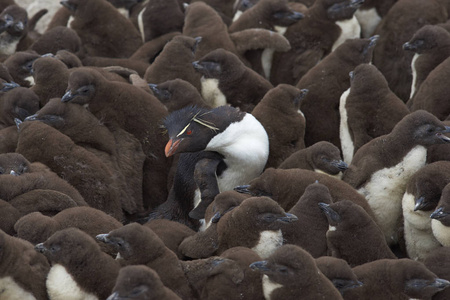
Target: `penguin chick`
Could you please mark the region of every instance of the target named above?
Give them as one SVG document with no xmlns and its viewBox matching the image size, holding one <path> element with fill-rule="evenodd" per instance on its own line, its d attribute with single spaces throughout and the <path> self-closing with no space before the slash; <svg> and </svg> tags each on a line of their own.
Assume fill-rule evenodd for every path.
<svg viewBox="0 0 450 300">
<path fill-rule="evenodd" d="M 219 242 L 217 253 L 221 253 L 227 249 L 238 246 L 248 247 L 257 253 L 263 259 L 268 257 L 279 247 L 283 244 L 283 237 L 282 230 L 283 224 L 295 222 L 299 219 L 291 214 L 287 213 L 273 200 L 267 197 L 253 197 L 244 200 L 240 205 L 224 216 L 219 221 L 217 225 L 218 240 Z"/>
<path fill-rule="evenodd" d="M 37 95 L 31 90 L 27 88 L 21 87 L 17 87 L 7 93 L 1 97 L 0 108 L 0 126 L 4 128 L 11 126 L 17 127 L 14 120 L 16 118 L 22 121 L 27 117 L 35 113 L 39 108 L 39 99 Z"/>
<path fill-rule="evenodd" d="M 126 58 L 130 56 L 142 45 L 142 41 L 138 31 L 129 20 L 119 13 L 115 7 L 110 3 L 106 1 L 97 0 L 93 1 L 79 0 L 64 0 L 60 3 L 68 9 L 73 17 L 73 21 L 69 25 L 71 29 L 75 30 L 80 38 L 87 55 L 92 56 L 114 57 L 119 58 Z M 110 20 L 114 20 L 114 23 L 110 24 Z M 109 24 L 109 26 L 104 26 L 104 24 Z M 99 41 L 105 41 L 100 44 Z"/>
<path fill-rule="evenodd" d="M 193 85 L 186 81 L 181 79 L 174 79 L 158 84 L 154 84 L 150 83 L 149 86 L 154 95 L 165 105 L 170 113 L 177 110 L 181 109 L 189 105 L 206 108 L 209 108 L 209 106 L 202 97 L 197 89 Z"/>
<path fill-rule="evenodd" d="M 391 91 L 386 80 L 380 71 L 374 66 L 370 64 L 359 64 L 350 74 L 350 88 L 341 95 L 339 104 L 340 122 L 340 137 L 341 147 L 345 162 L 350 164 L 354 154 L 360 147 L 374 138 L 391 132 L 393 128 L 402 118 L 410 113 L 404 102 Z"/>
<path fill-rule="evenodd" d="M 450 127 L 447 127 L 434 116 L 426 111 L 419 110 L 404 117 L 393 129 L 389 134 L 381 136 L 372 140 L 357 151 L 349 167 L 344 174 L 342 179 L 356 189 L 361 194 L 365 196 L 375 215 L 375 220 L 385 234 L 386 241 L 391 245 L 397 242 L 397 231 L 401 214 L 401 201 L 408 181 L 412 175 L 425 165 L 426 161 L 427 149 L 430 145 L 450 142 L 450 138 L 446 137 L 443 133 L 450 131 Z"/>
<path fill-rule="evenodd" d="M 441 246 L 432 233 L 430 215 L 435 209 L 441 197 L 443 189 L 450 181 L 450 162 L 446 161 L 438 161 L 424 166 L 412 176 L 407 185 L 405 193 L 402 199 L 402 207 L 404 223 L 404 236 L 408 257 L 412 259 L 422 261 L 427 257 L 429 252 L 436 248 Z"/>
<path fill-rule="evenodd" d="M 355 300 L 358 299 L 372 299 L 376 300 L 387 299 L 431 299 L 434 294 L 450 286 L 450 282 L 446 280 L 439 278 L 433 273 L 425 267 L 423 263 L 409 259 L 405 258 L 401 259 L 381 259 L 358 266 L 354 267 L 353 271 L 357 277 L 364 284 L 359 288 L 350 290 L 346 292 L 345 299 Z"/>
<path fill-rule="evenodd" d="M 348 165 L 342 160 L 339 148 L 330 143 L 325 141 L 320 141 L 304 149 L 299 150 L 295 152 L 283 161 L 277 169 L 293 169 L 295 168 L 308 170 L 329 175 L 337 178 L 341 178 L 343 172 L 348 168 Z"/>
<path fill-rule="evenodd" d="M 450 246 L 450 188 L 450 184 L 447 184 L 442 192 L 441 197 L 435 211 L 430 215 L 433 234 L 435 237 L 442 245 L 447 247 Z"/>
<path fill-rule="evenodd" d="M 410 70 L 411 64 L 414 54 L 403 50 L 402 46 L 406 42 L 413 36 L 415 32 L 425 25 L 443 23 L 447 21 L 447 12 L 439 1 L 431 1 L 409 0 L 407 1 L 396 1 L 380 23 L 374 33 L 380 37 L 378 44 L 374 51 L 374 58 L 373 63 L 383 74 L 389 84 L 390 89 L 401 99 L 405 102 L 408 100 L 411 92 L 412 74 Z"/>
<path fill-rule="evenodd" d="M 27 12 L 23 7 L 16 5 L 10 5 L 3 10 L 0 14 L 0 54 L 5 55 L 11 55 L 18 51 L 23 51 L 27 49 L 33 43 L 32 39 L 28 35 L 28 16 Z"/>
<path fill-rule="evenodd" d="M 182 269 L 181 264 L 176 255 L 164 245 L 163 241 L 149 228 L 136 223 L 131 223 L 105 234 L 98 235 L 96 239 L 105 243 L 113 245 L 118 252 L 118 259 L 122 266 L 129 265 L 145 265 L 156 271 L 160 277 L 164 285 L 171 289 L 183 299 L 192 299 L 192 292 L 187 280 Z"/>
<path fill-rule="evenodd" d="M 266 300 L 286 299 L 343 299 L 339 292 L 333 285 L 319 270 L 312 256 L 300 247 L 293 245 L 284 245 L 278 249 L 270 256 L 265 260 L 252 263 L 250 267 L 263 273 L 262 281 L 264 296 Z"/>
<path fill-rule="evenodd" d="M 343 200 L 333 204 L 319 203 L 320 208 L 324 213 L 328 220 L 329 228 L 326 235 L 328 247 L 331 251 L 332 256 L 346 260 L 351 267 L 364 264 L 368 262 L 386 258 L 387 259 L 395 259 L 396 257 L 389 248 L 382 232 L 372 218 L 359 206 L 347 200 Z"/>
<path fill-rule="evenodd" d="M 156 272 L 147 266 L 141 265 L 135 265 L 131 266 L 126 266 L 121 268 L 111 295 L 106 300 L 120 300 L 124 299 L 147 300 L 180 300 L 182 299 L 169 289 L 162 283 L 160 278 Z"/>
<path fill-rule="evenodd" d="M 339 105 L 341 96 L 350 86 L 350 82 L 348 79 L 348 74 L 355 69 L 359 64 L 371 62 L 373 51 L 377 42 L 378 35 L 367 39 L 348 39 L 304 75 L 296 85 L 299 88 L 305 88 L 309 90 L 309 93 L 301 103 L 300 108 L 304 114 L 306 119 L 305 144 L 307 147 L 319 141 L 328 141 L 341 148 L 339 129 L 340 121 Z"/>
<path fill-rule="evenodd" d="M 434 25 L 425 25 L 414 33 L 413 37 L 403 45 L 403 49 L 414 53 L 411 63 L 412 75 L 412 81 L 410 97 L 407 103 L 410 108 L 413 103 L 417 101 L 416 106 L 420 107 L 421 98 L 416 98 L 414 97 L 419 88 L 431 71 L 446 59 L 450 54 L 450 33 L 442 27 Z"/>
<path fill-rule="evenodd" d="M 87 69 L 80 69 L 70 73 L 67 90 L 60 101 L 75 103 L 83 106 L 88 105 L 90 112 L 103 122 L 110 129 L 118 127 L 133 135 L 141 143 L 146 159 L 144 163 L 143 196 L 145 207 L 154 207 L 166 198 L 167 174 L 171 161 L 166 159 L 163 152 L 164 145 L 168 140 L 160 135 L 160 120 L 167 115 L 167 111 L 163 104 L 154 97 L 141 89 L 126 83 L 107 81 L 98 71 Z"/>
<path fill-rule="evenodd" d="M 2 297 L 6 299 L 16 300 L 23 299 L 30 299 L 43 300 L 48 299 L 45 283 L 46 277 L 50 269 L 47 259 L 41 254 L 34 251 L 32 244 L 21 239 L 13 237 L 0 230 L 0 246 L 2 250 L 0 253 L 0 285 L 2 292 Z"/>
<path fill-rule="evenodd" d="M 34 79 L 31 73 L 33 61 L 40 57 L 40 55 L 33 51 L 19 51 L 9 56 L 4 62 L 4 64 L 7 68 L 11 76 L 16 83 L 23 87 L 31 87 L 34 83 Z"/>
<path fill-rule="evenodd" d="M 172 38 L 170 41 L 166 42 L 162 49 L 147 69 L 143 78 L 148 82 L 154 84 L 159 84 L 169 80 L 182 79 L 190 83 L 200 91 L 201 89 L 200 79 L 201 75 L 196 72 L 192 67 L 192 62 L 195 61 L 195 55 L 198 45 L 201 41 L 202 38 L 196 36 L 195 38 L 181 35 Z"/>
<path fill-rule="evenodd" d="M 15 229 L 18 237 L 36 244 L 46 241 L 56 231 L 71 227 L 75 227 L 87 233 L 94 238 L 99 234 L 116 229 L 122 226 L 121 223 L 111 216 L 99 210 L 89 207 L 74 207 L 66 209 L 51 217 L 45 216 L 39 212 L 35 212 L 24 216 L 17 221 L 15 225 Z"/>
<path fill-rule="evenodd" d="M 301 102 L 308 92 L 307 90 L 300 90 L 289 85 L 281 84 L 276 87 L 268 91 L 259 103 L 255 107 L 252 111 L 252 115 L 261 122 L 269 136 L 269 156 L 265 168 L 276 167 L 292 154 L 296 151 L 304 148 L 304 134 L 306 121 L 299 108 Z"/>
<path fill-rule="evenodd" d="M 120 266 L 118 262 L 108 255 L 100 250 L 99 246 L 93 238 L 86 233 L 76 228 L 68 228 L 56 232 L 43 243 L 37 244 L 35 250 L 45 255 L 52 265 L 47 277 L 46 284 L 49 298 L 57 300 L 67 299 L 67 297 L 78 297 L 81 299 L 89 298 L 94 299 L 106 299 L 110 293 L 113 287 L 119 272 Z"/>
<path fill-rule="evenodd" d="M 305 191 L 306 188 L 317 181 L 324 185 L 328 188 L 334 202 L 345 200 L 349 200 L 361 206 L 372 217 L 373 213 L 365 198 L 352 187 L 343 181 L 330 176 L 307 170 L 299 169 L 276 169 L 270 168 L 265 170 L 263 174 L 251 181 L 249 185 L 245 186 L 236 187 L 235 190 L 255 196 L 269 196 L 280 204 L 284 209 L 289 211 L 298 201 Z"/>
<path fill-rule="evenodd" d="M 323 256 L 315 259 L 316 264 L 319 269 L 333 284 L 339 291 L 345 300 L 345 295 L 346 291 L 356 288 L 362 287 L 363 283 L 359 281 L 355 274 L 347 262 L 343 259 L 336 258 L 331 256 Z"/>
<path fill-rule="evenodd" d="M 237 55 L 236 47 L 230 37 L 227 26 L 221 19 L 219 13 L 203 1 L 195 1 L 186 8 L 184 24 L 182 31 L 183 35 L 193 38 L 201 37 L 201 41 L 198 45 L 198 47 L 195 52 L 196 61 L 209 53 L 217 49 L 222 49 Z"/>
<path fill-rule="evenodd" d="M 326 234 L 329 227 L 325 216 L 319 207 L 319 203 L 324 203 L 331 204 L 332 200 L 329 189 L 324 185 L 320 183 L 313 183 L 308 186 L 298 201 L 288 212 L 298 217 L 298 221 L 293 224 L 282 229 L 284 239 L 286 244 L 293 244 L 301 247 L 315 258 L 327 255 L 328 250 Z"/>
<path fill-rule="evenodd" d="M 185 256 L 194 259 L 199 258 L 207 258 L 216 253 L 219 245 L 219 239 L 217 231 L 217 224 L 222 217 L 241 204 L 246 199 L 251 197 L 250 195 L 242 194 L 235 191 L 226 191 L 217 195 L 212 203 L 208 207 L 206 210 L 204 223 L 196 234 L 186 238 L 182 242 L 177 249 Z"/>
<path fill-rule="evenodd" d="M 447 58 L 430 72 L 417 91 L 415 96 L 411 99 L 412 100 L 408 103 L 411 111 L 415 111 L 423 109 L 431 113 L 441 120 L 445 120 L 450 113 L 450 106 L 444 101 L 440 101 L 448 92 L 448 87 L 444 84 L 442 84 L 442 78 L 447 76 L 450 63 L 450 58 Z"/>
<path fill-rule="evenodd" d="M 206 102 L 214 107 L 229 104 L 234 107 L 238 107 L 244 111 L 251 112 L 255 106 L 263 98 L 267 91 L 273 88 L 272 84 L 260 75 L 251 69 L 245 66 L 237 56 L 230 52 L 223 49 L 216 49 L 203 56 L 200 60 L 192 63 L 194 69 L 202 75 L 201 82 L 202 86 L 201 93 Z"/>
<path fill-rule="evenodd" d="M 443 279 L 450 280 L 449 266 L 450 258 L 450 252 L 448 247 L 439 247 L 430 252 L 427 256 L 423 262 L 428 269 L 439 277 Z M 433 299 L 438 300 L 442 300 L 447 299 L 450 295 L 450 289 L 447 288 L 437 293 L 433 296 Z"/>
</svg>

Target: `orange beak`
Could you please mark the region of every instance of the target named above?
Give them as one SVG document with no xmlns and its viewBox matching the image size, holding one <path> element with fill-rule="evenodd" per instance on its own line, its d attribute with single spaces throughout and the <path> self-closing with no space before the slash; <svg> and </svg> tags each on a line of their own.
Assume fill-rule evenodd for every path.
<svg viewBox="0 0 450 300">
<path fill-rule="evenodd" d="M 174 152 L 178 149 L 179 145 L 182 140 L 183 139 L 178 139 L 174 141 L 173 139 L 170 139 L 166 145 L 165 149 L 165 153 L 166 157 L 168 157 L 174 154 Z"/>
</svg>

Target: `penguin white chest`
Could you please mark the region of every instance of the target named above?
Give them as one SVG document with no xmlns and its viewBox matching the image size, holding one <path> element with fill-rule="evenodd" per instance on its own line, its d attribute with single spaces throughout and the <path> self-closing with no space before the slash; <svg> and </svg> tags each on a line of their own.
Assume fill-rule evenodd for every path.
<svg viewBox="0 0 450 300">
<path fill-rule="evenodd" d="M 425 147 L 421 146 L 415 146 L 397 165 L 379 170 L 373 173 L 370 179 L 358 192 L 364 195 L 373 211 L 377 221 L 385 235 L 386 240 L 389 245 L 397 241 L 397 229 L 400 217 L 402 213 L 402 198 L 405 191 L 407 182 L 413 174 L 425 165 L 427 151 Z"/>
<path fill-rule="evenodd" d="M 414 199 L 415 199 L 414 195 L 406 192 L 403 197 L 402 201 L 402 205 L 404 221 L 404 237 L 408 256 L 412 259 L 423 261 L 430 251 L 441 246 L 433 235 L 431 227 L 431 221 L 430 216 L 431 212 L 420 211 L 414 211 L 415 203 Z"/>
<path fill-rule="evenodd" d="M 8 32 L 4 31 L 4 32 L 0 34 L 0 53 L 6 55 L 11 55 L 15 53 L 17 48 L 18 42 L 19 44 L 20 39 L 14 37 L 9 34 Z"/>
<path fill-rule="evenodd" d="M 444 225 L 438 220 L 432 219 L 431 223 L 433 235 L 439 242 L 441 244 L 446 247 L 450 247 L 450 227 L 448 227 Z"/>
<path fill-rule="evenodd" d="M 280 229 L 276 231 L 270 230 L 263 231 L 260 233 L 260 237 L 258 242 L 256 246 L 251 249 L 256 252 L 260 257 L 264 259 L 270 256 L 278 247 L 282 246 L 283 242 L 283 238 L 282 234 L 281 229 Z"/>
<path fill-rule="evenodd" d="M 228 168 L 217 178 L 220 192 L 230 190 L 239 185 L 248 184 L 250 180 L 254 179 L 261 174 L 267 161 L 269 150 L 269 143 L 267 134 L 264 128 L 256 118 L 250 114 L 248 114 L 239 122 L 233 123 L 226 128 L 226 130 L 212 138 L 205 150 L 210 151 L 216 151 L 224 156 L 224 161 Z"/>
<path fill-rule="evenodd" d="M 29 292 L 25 290 L 16 283 L 13 278 L 12 278 L 8 276 L 6 277 L 0 278 L 0 300 L 36 300 L 36 298 Z"/>
<path fill-rule="evenodd" d="M 332 47 L 332 51 L 333 51 L 348 39 L 350 39 L 359 38 L 360 36 L 361 31 L 361 27 L 358 21 L 354 15 L 352 18 L 347 20 L 341 21 L 337 21 L 336 23 L 341 29 L 341 34 L 337 40 L 335 42 Z"/>
<path fill-rule="evenodd" d="M 354 150 L 354 144 L 350 134 L 348 123 L 348 116 L 346 108 L 346 104 L 348 96 L 350 92 L 350 87 L 341 95 L 339 108 L 340 116 L 340 135 L 341 147 L 344 160 L 347 164 L 350 164 L 353 158 Z"/>
<path fill-rule="evenodd" d="M 47 279 L 46 284 L 49 297 L 52 300 L 100 300 L 94 295 L 83 291 L 70 274 L 69 274 L 64 266 L 56 264 L 50 269 Z"/>
<path fill-rule="evenodd" d="M 272 67 L 273 57 L 275 50 L 274 48 L 267 48 L 263 50 L 261 58 L 261 62 L 265 78 L 270 81 L 270 76 Z M 275 29 L 279 34 L 284 35 L 288 27 L 276 26 L 275 25 Z"/>
<path fill-rule="evenodd" d="M 416 62 L 420 55 L 421 54 L 416 53 L 413 57 L 412 62 L 411 60 L 412 77 L 413 77 L 412 80 L 411 90 L 410 97 L 411 99 L 413 97 L 416 91 L 417 75 L 417 71 L 415 65 Z"/>
<path fill-rule="evenodd" d="M 377 14 L 376 8 L 370 8 L 372 9 L 364 10 L 359 9 L 355 12 L 355 16 L 360 24 L 362 32 L 362 36 L 363 38 L 367 38 L 371 37 L 375 30 L 381 20 L 381 18 L 378 13 Z"/>
<path fill-rule="evenodd" d="M 201 78 L 201 84 L 202 88 L 201 92 L 202 96 L 207 103 L 213 107 L 217 107 L 222 106 L 227 104 L 226 97 L 220 90 L 219 87 L 219 81 L 218 79 L 210 78 L 205 78 L 203 75 Z"/>
<path fill-rule="evenodd" d="M 283 287 L 283 285 L 276 283 L 270 280 L 270 279 L 267 275 L 263 275 L 262 281 L 263 291 L 264 296 L 266 300 L 270 300 L 271 298 L 271 294 L 277 289 Z"/>
<path fill-rule="evenodd" d="M 141 34 L 141 37 L 144 43 L 145 43 L 145 34 L 144 30 L 143 15 L 146 9 L 146 6 L 138 15 L 138 24 L 139 30 Z"/>
</svg>

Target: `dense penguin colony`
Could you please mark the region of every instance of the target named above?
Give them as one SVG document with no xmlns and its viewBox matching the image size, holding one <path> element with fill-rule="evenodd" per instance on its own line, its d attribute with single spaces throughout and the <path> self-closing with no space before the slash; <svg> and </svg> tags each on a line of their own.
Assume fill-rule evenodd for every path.
<svg viewBox="0 0 450 300">
<path fill-rule="evenodd" d="M 0 300 L 136 300 L 140 299 L 325 300 L 450 299 L 450 83 L 450 0 L 35 0 L 1 0 L 0 5 Z"/>
</svg>

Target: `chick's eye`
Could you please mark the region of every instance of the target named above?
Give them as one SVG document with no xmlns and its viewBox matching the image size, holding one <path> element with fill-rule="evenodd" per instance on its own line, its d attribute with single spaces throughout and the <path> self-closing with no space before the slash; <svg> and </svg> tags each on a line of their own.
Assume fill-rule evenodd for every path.
<svg viewBox="0 0 450 300">
<path fill-rule="evenodd" d="M 191 135 L 192 134 L 192 130 L 187 130 L 186 133 L 187 135 Z"/>
</svg>

